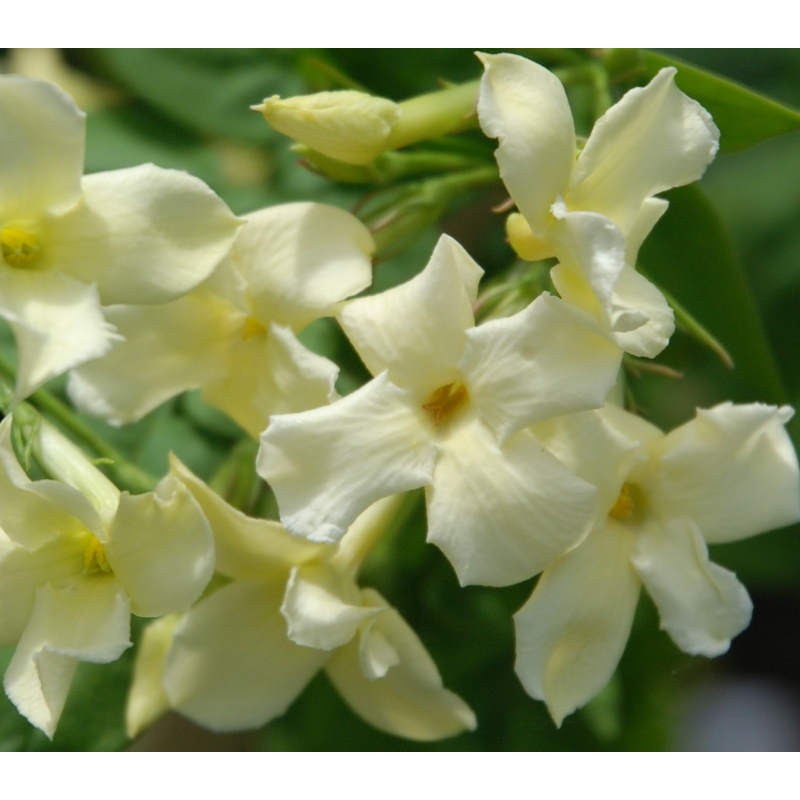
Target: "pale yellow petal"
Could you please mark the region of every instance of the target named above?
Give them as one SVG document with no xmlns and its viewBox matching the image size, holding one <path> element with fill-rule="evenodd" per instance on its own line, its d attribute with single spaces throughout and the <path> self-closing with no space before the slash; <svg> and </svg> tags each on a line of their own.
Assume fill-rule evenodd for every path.
<svg viewBox="0 0 800 800">
<path fill-rule="evenodd" d="M 1 75 L 0 80 L 0 148 L 4 155 L 0 163 L 0 228 L 10 217 L 35 218 L 46 213 L 61 213 L 75 204 L 80 196 L 80 182 L 83 171 L 85 128 L 85 115 L 75 105 L 70 97 L 53 84 L 12 75 Z"/>
<path fill-rule="evenodd" d="M 217 731 L 227 731 L 259 727 L 285 711 L 330 656 L 327 652 L 296 645 L 286 636 L 286 623 L 279 611 L 285 584 L 276 581 L 271 583 L 257 582 L 235 582 L 224 587 L 200 602 L 185 616 L 175 631 L 174 640 L 165 664 L 164 685 L 171 705 L 195 722 Z"/>
<path fill-rule="evenodd" d="M 681 649 L 692 655 L 716 656 L 728 651 L 731 639 L 748 626 L 752 612 L 752 603 L 746 590 L 733 573 L 711 562 L 703 539 L 697 526 L 689 520 L 677 519 L 663 526 L 653 525 L 637 536 L 632 558 L 633 564 L 659 611 L 661 626 Z"/>
<path fill-rule="evenodd" d="M 358 515 L 373 502 L 383 497 L 428 484 L 432 475 L 436 449 L 421 414 L 405 392 L 390 382 L 385 372 L 356 391 L 330 405 L 296 414 L 274 416 L 262 437 L 256 469 L 275 491 L 283 523 L 289 531 L 318 542 L 338 541 Z"/>
<path fill-rule="evenodd" d="M 664 520 L 682 515 L 697 524 L 705 540 L 712 543 L 733 541 L 797 522 L 800 518 L 800 476 L 795 450 L 784 427 L 794 412 L 788 407 L 777 407 L 757 403 L 742 405 L 723 403 L 711 409 L 698 411 L 696 418 L 669 433 L 660 449 L 660 472 L 652 490 L 654 510 Z"/>
<path fill-rule="evenodd" d="M 545 234 L 549 207 L 568 188 L 575 158 L 575 139 L 572 115 L 563 85 L 554 74 L 535 63 L 516 55 L 503 53 L 495 55 L 478 54 L 485 67 L 478 103 L 478 115 L 482 129 L 487 136 L 499 139 L 499 146 L 495 153 L 501 176 L 512 198 L 535 235 L 540 238 Z"/>
<path fill-rule="evenodd" d="M 207 291 L 199 290 L 169 303 L 150 306 L 112 306 L 105 313 L 123 338 L 103 357 L 81 367 L 71 373 L 68 386 L 70 398 L 80 409 L 99 416 L 116 425 L 135 421 L 178 393 L 205 385 L 225 374 L 227 353 L 244 316 L 224 300 Z"/>
<path fill-rule="evenodd" d="M 74 367 L 104 355 L 119 338 L 113 326 L 104 318 L 96 287 L 87 285 L 54 271 L 10 269 L 0 263 L 0 316 L 8 322 L 14 333 L 18 358 L 16 399 L 24 399 L 44 383 Z"/>
<path fill-rule="evenodd" d="M 273 206 L 244 216 L 246 223 L 238 235 L 230 259 L 245 281 L 245 292 L 250 313 L 265 325 L 274 322 L 291 327 L 296 333 L 319 317 L 333 315 L 339 303 L 369 286 L 372 278 L 371 259 L 376 248 L 368 229 L 353 215 L 336 207 L 310 202 L 298 202 Z"/>
<path fill-rule="evenodd" d="M 541 577 L 532 596 L 514 616 L 517 645 L 516 671 L 527 692 L 536 699 L 544 700 L 556 724 L 560 725 L 564 717 L 585 704 L 604 687 L 614 673 L 628 639 L 639 594 L 639 582 L 630 565 L 630 551 L 633 541 L 632 535 L 617 525 L 606 526 L 602 521 L 578 547 L 553 564 Z"/>
<path fill-rule="evenodd" d="M 372 725 L 393 735 L 421 741 L 429 741 L 453 736 L 476 727 L 475 716 L 469 707 L 456 695 L 445 688 L 436 666 L 420 640 L 404 620 L 376 591 L 363 590 L 364 604 L 384 609 L 362 635 L 362 641 L 354 640 L 336 652 L 326 666 L 327 673 L 336 688 L 356 713 Z M 381 649 L 391 648 L 397 662 L 364 675 L 364 649 L 374 649 L 375 645 L 363 642 L 364 638 L 379 638 Z"/>
<path fill-rule="evenodd" d="M 318 558 L 331 548 L 327 545 L 311 543 L 301 538 L 288 534 L 279 523 L 265 519 L 249 517 L 228 503 L 195 475 L 172 454 L 170 460 L 170 472 L 186 486 L 200 506 L 212 529 L 216 548 L 216 569 L 224 575 L 240 580 L 252 580 L 278 575 L 287 577 L 292 566 L 300 565 Z"/>
<path fill-rule="evenodd" d="M 162 479 L 154 491 L 138 495 L 121 494 L 117 513 L 110 528 L 106 554 L 112 570 L 130 596 L 133 612 L 140 616 L 156 616 L 187 610 L 205 588 L 214 571 L 214 546 L 210 527 L 201 509 L 188 489 L 175 476 L 169 475 Z"/>
<path fill-rule="evenodd" d="M 180 171 L 162 169 L 151 164 L 95 174 L 83 178 L 83 202 L 68 214 L 52 220 L 48 232 L 48 247 L 43 257 L 46 263 L 88 283 L 96 283 L 103 305 L 158 303 L 175 299 L 200 284 L 229 252 L 240 224 L 220 198 L 200 180 Z"/>
<path fill-rule="evenodd" d="M 421 402 L 433 391 L 457 378 L 456 368 L 465 346 L 465 331 L 474 325 L 472 306 L 476 298 L 478 283 L 483 271 L 454 239 L 444 234 L 439 240 L 425 269 L 409 281 L 379 294 L 356 299 L 345 304 L 339 315 L 341 325 L 369 370 L 375 375 L 387 369 L 391 380 L 399 386 L 410 389 Z"/>
<path fill-rule="evenodd" d="M 595 211 L 611 219 L 627 234 L 633 225 L 644 200 L 667 189 L 693 182 L 701 176 L 718 150 L 719 132 L 708 112 L 678 89 L 674 80 L 677 71 L 672 67 L 661 70 L 647 86 L 630 90 L 598 120 L 577 162 L 568 201 L 572 208 Z"/>
<path fill-rule="evenodd" d="M 175 629 L 180 621 L 180 615 L 173 614 L 154 621 L 145 628 L 137 651 L 132 680 L 126 703 L 125 716 L 126 733 L 130 737 L 136 736 L 148 727 L 169 710 L 170 706 L 163 684 L 163 672 L 167 654 L 171 645 Z"/>
<path fill-rule="evenodd" d="M 586 534 L 595 514 L 596 493 L 593 487 L 573 475 L 525 431 L 513 436 L 501 448 L 492 434 L 480 421 L 465 425 L 441 443 L 441 454 L 434 472 L 432 486 L 427 492 L 428 540 L 441 548 L 454 568 L 461 584 L 504 586 L 524 580 L 538 573 L 564 552 L 577 544 Z"/>
<path fill-rule="evenodd" d="M 131 643 L 129 639 L 130 613 L 128 601 L 122 588 L 114 578 L 91 576 L 57 588 L 49 584 L 39 588 L 30 620 L 5 674 L 4 685 L 7 695 L 24 717 L 52 738 L 64 706 L 74 670 L 78 661 L 105 663 L 116 660 Z"/>
</svg>

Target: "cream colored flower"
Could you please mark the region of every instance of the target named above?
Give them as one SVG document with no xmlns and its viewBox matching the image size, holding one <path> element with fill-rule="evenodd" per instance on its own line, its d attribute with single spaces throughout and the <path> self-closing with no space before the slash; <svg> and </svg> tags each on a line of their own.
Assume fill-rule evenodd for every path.
<svg viewBox="0 0 800 800">
<path fill-rule="evenodd" d="M 249 214 L 230 254 L 206 283 L 180 300 L 157 306 L 118 306 L 107 309 L 107 316 L 126 339 L 101 358 L 71 373 L 69 394 L 77 406 L 118 424 L 136 420 L 162 402 L 187 389 L 202 387 L 206 401 L 225 411 L 254 437 L 265 428 L 270 414 L 307 409 L 333 400 L 336 365 L 305 348 L 294 335 L 314 320 L 333 313 L 341 300 L 369 286 L 374 245 L 369 232 L 355 217 L 340 209 L 320 204 L 303 202 L 279 205 Z"/>
<path fill-rule="evenodd" d="M 529 695 L 545 701 L 556 723 L 591 699 L 610 680 L 627 642 L 642 583 L 660 612 L 661 626 L 686 653 L 711 657 L 724 653 L 733 638 L 749 624 L 752 606 L 747 592 L 732 573 L 710 561 L 706 545 L 738 540 L 800 520 L 800 488 L 797 459 L 784 426 L 793 413 L 788 407 L 724 404 L 698 412 L 696 418 L 665 435 L 642 419 L 613 406 L 556 420 L 537 428 L 537 433 L 558 457 L 598 489 L 601 504 L 591 532 L 584 542 L 544 571 L 530 600 L 514 615 L 517 638 L 517 672 Z"/>
<path fill-rule="evenodd" d="M 51 84 L 13 76 L 0 76 L 0 137 L 4 153 L 0 169 L 0 314 L 13 327 L 18 353 L 17 399 L 22 398 L 52 377 L 107 352 L 118 337 L 104 316 L 100 306 L 115 303 L 161 303 L 178 297 L 205 279 L 229 250 L 239 224 L 223 202 L 200 181 L 184 173 L 146 165 L 82 177 L 85 130 L 84 115 L 63 92 Z"/>
<path fill-rule="evenodd" d="M 127 711 L 128 732 L 134 735 L 170 707 L 212 730 L 225 731 L 257 727 L 282 714 L 322 668 L 342 696 L 366 721 L 386 732 L 412 739 L 429 740 L 453 735 L 475 727 L 474 714 L 458 697 L 443 687 L 438 671 L 419 639 L 397 612 L 376 591 L 358 587 L 356 576 L 362 556 L 397 508 L 393 498 L 374 505 L 357 520 L 339 546 L 309 543 L 288 534 L 278 523 L 249 517 L 231 507 L 174 458 L 171 473 L 190 489 L 210 520 L 217 543 L 217 569 L 229 582 L 206 597 L 182 617 L 159 620 L 146 631 L 138 658 Z"/>
<path fill-rule="evenodd" d="M 166 477 L 153 492 L 135 496 L 120 492 L 73 446 L 46 424 L 41 427 L 39 448 L 50 464 L 60 463 L 66 481 L 29 480 L 18 463 L 10 441 L 12 418 L 7 416 L 0 425 L 0 646 L 17 645 L 4 677 L 6 693 L 24 717 L 51 737 L 56 729 L 78 661 L 101 663 L 113 661 L 129 646 L 130 613 L 150 617 L 187 609 L 203 590 L 213 571 L 214 557 L 213 542 L 208 524 L 190 493 L 173 477 Z"/>
<path fill-rule="evenodd" d="M 635 355 L 652 357 L 665 347 L 674 328 L 673 315 L 660 292 L 634 269 L 639 246 L 666 209 L 667 202 L 653 196 L 669 188 L 686 184 L 698 179 L 717 152 L 719 132 L 707 112 L 675 87 L 675 68 L 662 69 L 646 87 L 633 89 L 599 119 L 576 159 L 576 141 L 571 111 L 561 82 L 548 70 L 516 54 L 479 55 L 485 67 L 478 107 L 480 123 L 487 136 L 500 139 L 496 155 L 502 178 L 520 213 L 509 218 L 508 233 L 512 244 L 524 258 L 538 259 L 556 256 L 560 262 L 551 275 L 563 298 L 594 315 L 621 348 Z"/>
<path fill-rule="evenodd" d="M 428 539 L 444 550 L 463 584 L 505 585 L 529 578 L 581 539 L 594 508 L 593 492 L 552 457 L 525 428 L 535 422 L 572 411 L 601 405 L 616 377 L 621 352 L 598 333 L 587 316 L 546 294 L 513 317 L 494 320 L 475 327 L 472 309 L 482 271 L 454 239 L 442 236 L 425 270 L 407 283 L 377 295 L 356 299 L 344 305 L 338 320 L 375 379 L 333 404 L 297 414 L 273 416 L 262 438 L 257 468 L 276 493 L 283 522 L 289 531 L 316 541 L 337 541 L 360 512 L 379 498 L 423 486 L 427 487 Z"/>
</svg>

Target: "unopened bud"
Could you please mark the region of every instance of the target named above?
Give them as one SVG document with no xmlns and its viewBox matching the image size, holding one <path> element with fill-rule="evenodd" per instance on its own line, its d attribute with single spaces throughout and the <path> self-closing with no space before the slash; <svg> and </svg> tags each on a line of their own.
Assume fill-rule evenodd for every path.
<svg viewBox="0 0 800 800">
<path fill-rule="evenodd" d="M 364 165 L 371 162 L 387 148 L 392 131 L 400 116 L 399 105 L 387 99 L 352 90 L 329 91 L 283 99 L 276 95 L 265 99 L 262 105 L 252 107 L 261 112 L 269 124 L 277 131 L 329 157 L 349 164 Z"/>
</svg>

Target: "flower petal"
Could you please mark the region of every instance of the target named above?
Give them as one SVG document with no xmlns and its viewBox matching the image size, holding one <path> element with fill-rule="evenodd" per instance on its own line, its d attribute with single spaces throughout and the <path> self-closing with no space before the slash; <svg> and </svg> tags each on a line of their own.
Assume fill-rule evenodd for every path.
<svg viewBox="0 0 800 800">
<path fill-rule="evenodd" d="M 166 657 L 172 642 L 174 632 L 181 619 L 180 615 L 173 614 L 161 618 L 147 625 L 143 632 L 136 657 L 131 684 L 126 703 L 125 716 L 126 734 L 132 738 L 136 736 L 169 710 L 169 701 L 164 688 L 162 679 Z"/>
<path fill-rule="evenodd" d="M 271 485 L 277 496 L 283 524 L 291 532 L 319 542 L 330 542 L 339 540 L 359 513 L 377 499 L 430 483 L 436 450 L 419 412 L 409 401 L 407 394 L 392 383 L 384 372 L 360 389 L 330 405 L 297 414 L 274 416 L 262 437 L 257 462 L 257 471 Z"/>
<path fill-rule="evenodd" d="M 454 239 L 443 234 L 439 240 L 425 269 L 406 283 L 378 294 L 357 299 L 346 303 L 339 314 L 339 322 L 373 376 L 388 369 L 391 380 L 399 386 L 411 389 L 420 400 L 424 400 L 434 390 L 458 378 L 455 369 L 465 346 L 465 330 L 474 324 L 472 305 L 476 298 L 478 284 L 483 271 Z"/>
<path fill-rule="evenodd" d="M 595 211 L 611 219 L 627 234 L 645 199 L 667 189 L 693 182 L 701 176 L 717 152 L 719 132 L 708 112 L 681 92 L 674 83 L 675 68 L 661 69 L 647 86 L 630 90 L 598 120 L 577 162 L 568 201 L 571 208 Z"/>
<path fill-rule="evenodd" d="M 620 229 L 606 218 L 597 213 L 568 211 L 562 202 L 552 207 L 558 222 L 553 230 L 559 263 L 551 273 L 555 286 L 566 301 L 604 320 L 613 327 L 614 321 L 610 316 L 613 294 L 620 275 L 625 267 L 625 241 Z M 581 275 L 586 286 L 575 287 L 572 282 L 566 284 L 560 274 L 567 269 Z M 588 295 L 588 302 L 583 298 Z"/>
<path fill-rule="evenodd" d="M 544 701 L 556 724 L 560 726 L 563 718 L 585 704 L 606 685 L 615 670 L 628 639 L 639 594 L 639 582 L 629 563 L 632 536 L 619 525 L 606 525 L 602 521 L 578 547 L 560 559 L 543 573 L 531 597 L 514 616 L 517 644 L 516 672 L 528 693 L 533 697 Z"/>
<path fill-rule="evenodd" d="M 696 418 L 668 434 L 663 441 L 658 485 L 654 488 L 652 502 L 661 519 L 683 516 L 697 524 L 707 542 L 716 543 L 733 541 L 796 522 L 800 517 L 800 486 L 797 457 L 784 427 L 793 414 L 789 407 L 775 407 L 757 403 L 742 405 L 723 403 L 709 410 L 698 410 Z"/>
<path fill-rule="evenodd" d="M 44 212 L 57 213 L 65 211 L 78 201 L 84 160 L 85 114 L 78 109 L 70 97 L 53 84 L 4 74 L 0 79 L 0 149 L 4 154 L 0 167 L 0 219 L 7 220 L 10 216 L 37 217 Z"/>
<path fill-rule="evenodd" d="M 398 613 L 375 591 L 363 590 L 364 604 L 384 609 L 363 634 L 361 642 L 354 640 L 336 652 L 326 666 L 328 676 L 347 703 L 364 719 L 377 728 L 394 735 L 416 740 L 427 741 L 448 737 L 476 727 L 475 715 L 462 700 L 444 687 L 436 666 L 420 640 Z M 363 674 L 363 649 L 375 649 L 362 641 L 367 637 L 380 637 L 381 647 L 390 646 L 399 660 L 379 677 Z"/>
<path fill-rule="evenodd" d="M 310 202 L 300 202 L 273 206 L 245 216 L 246 224 L 239 233 L 230 258 L 246 282 L 246 294 L 252 315 L 263 323 L 276 322 L 298 331 L 317 318 L 333 315 L 339 302 L 369 286 L 372 278 L 371 261 L 375 246 L 368 229 L 353 215 L 336 207 Z"/>
<path fill-rule="evenodd" d="M 269 330 L 244 341 L 240 339 L 233 343 L 225 358 L 225 372 L 223 376 L 207 384 L 204 389 L 204 399 L 224 411 L 256 439 L 266 427 L 272 414 L 301 411 L 327 404 L 337 397 L 334 386 L 339 370 L 334 363 L 306 348 L 289 328 L 271 323 Z"/>
<path fill-rule="evenodd" d="M 8 416 L 0 424 L 0 495 L 4 499 L 0 506 L 0 527 L 11 541 L 29 550 L 33 550 L 64 535 L 85 527 L 102 538 L 103 525 L 96 511 L 79 491 L 58 481 L 46 480 L 31 481 L 18 463 L 11 441 L 12 417 Z"/>
<path fill-rule="evenodd" d="M 297 644 L 329 651 L 345 644 L 353 638 L 362 622 L 378 613 L 380 609 L 361 606 L 358 589 L 349 577 L 326 566 L 313 564 L 293 569 L 290 575 L 281 609 L 288 626 L 288 637 Z"/>
<path fill-rule="evenodd" d="M 627 264 L 626 244 L 618 227 L 601 215 L 588 212 L 567 212 L 562 209 L 558 211 L 559 220 L 556 238 L 558 253 L 561 260 L 551 271 L 551 277 L 562 298 L 570 304 L 587 312 L 600 322 L 610 338 L 623 350 L 637 356 L 653 357 L 663 350 L 675 328 L 672 311 L 661 293 L 656 287 Z M 640 218 L 641 225 L 645 226 L 651 222 L 642 214 Z M 661 211 L 658 207 L 647 205 L 647 211 Z"/>
<path fill-rule="evenodd" d="M 45 258 L 51 265 L 84 281 L 96 283 L 104 305 L 159 303 L 175 299 L 195 287 L 206 278 L 229 251 L 240 224 L 220 198 L 200 180 L 180 171 L 162 169 L 151 164 L 90 175 L 83 179 L 84 202 L 67 214 L 51 221 Z"/>
<path fill-rule="evenodd" d="M 39 588 L 30 620 L 5 674 L 4 686 L 8 696 L 23 716 L 52 738 L 63 708 L 77 660 L 106 663 L 116 660 L 131 643 L 129 639 L 130 613 L 126 595 L 115 579 L 94 577 L 76 581 L 67 586 L 56 588 L 49 584 Z"/>
<path fill-rule="evenodd" d="M 521 432 L 499 447 L 490 431 L 478 420 L 464 425 L 441 443 L 441 454 L 434 473 L 432 488 L 427 491 L 428 540 L 438 546 L 451 562 L 462 585 L 475 584 L 502 586 L 525 580 L 545 568 L 557 557 L 580 541 L 587 531 L 595 511 L 596 492 L 593 488 L 570 473 L 527 432 Z"/>
<path fill-rule="evenodd" d="M 666 211 L 669 205 L 668 201 L 662 198 L 652 197 L 644 201 L 632 226 L 626 233 L 626 263 L 631 266 L 635 266 L 637 261 L 639 251 L 644 241 L 650 233 Z"/>
<path fill-rule="evenodd" d="M 313 544 L 286 532 L 280 524 L 271 520 L 249 517 L 229 504 L 181 463 L 177 457 L 170 454 L 170 472 L 188 488 L 206 516 L 213 532 L 216 552 L 216 570 L 228 577 L 240 580 L 254 580 L 278 572 L 287 576 L 292 567 L 318 558 L 329 548 L 325 545 Z"/>
<path fill-rule="evenodd" d="M 0 646 L 14 645 L 18 642 L 24 631 L 32 611 L 37 588 L 49 582 L 57 585 L 81 573 L 83 566 L 84 542 L 77 538 L 57 536 L 34 550 L 29 550 L 8 540 L 0 540 Z"/>
<path fill-rule="evenodd" d="M 185 390 L 199 387 L 224 374 L 227 350 L 241 320 L 228 304 L 209 292 L 197 291 L 172 302 L 154 306 L 114 306 L 106 309 L 107 318 L 116 326 L 124 340 L 118 343 L 104 356 L 72 372 L 68 386 L 70 398 L 80 409 L 102 417 L 113 424 L 122 424 L 137 420 L 166 400 Z"/>
<path fill-rule="evenodd" d="M 467 332 L 467 344 L 461 366 L 470 395 L 480 417 L 493 428 L 501 441 L 514 431 L 549 417 L 602 405 L 617 376 L 621 354 L 581 312 L 577 312 L 561 301 L 546 294 L 540 296 L 529 306 L 513 316 L 489 321 Z"/>
<path fill-rule="evenodd" d="M 568 187 L 575 156 L 575 137 L 572 115 L 563 85 L 554 74 L 535 63 L 516 55 L 502 53 L 496 55 L 478 54 L 485 67 L 477 107 L 481 128 L 489 138 L 499 138 L 499 146 L 495 153 L 501 176 L 510 194 L 535 235 L 543 237 L 549 208 L 558 195 L 563 194 Z"/>
<path fill-rule="evenodd" d="M 206 586 L 214 571 L 214 545 L 210 527 L 201 509 L 187 488 L 175 476 L 169 475 L 162 479 L 154 491 L 134 496 L 123 492 L 120 498 L 118 511 L 112 523 L 106 548 L 106 554 L 111 567 L 131 598 L 133 612 L 140 616 L 157 616 L 186 610 L 195 601 Z"/>
<path fill-rule="evenodd" d="M 530 429 L 532 433 L 563 464 L 576 475 L 596 487 L 598 491 L 597 518 L 603 520 L 618 498 L 623 483 L 636 465 L 647 462 L 646 445 L 662 438 L 661 430 L 639 417 L 609 403 L 602 409 L 558 417 L 538 424 Z"/>
<path fill-rule="evenodd" d="M 49 380 L 84 362 L 104 355 L 118 338 L 113 327 L 104 319 L 96 288 L 79 282 L 65 275 L 50 271 L 27 271 L 5 268 L 0 264 L 0 315 L 7 320 L 13 330 L 17 348 L 19 366 L 17 376 L 16 400 L 23 399 Z"/>
<path fill-rule="evenodd" d="M 624 351 L 635 356 L 650 358 L 657 356 L 667 345 L 675 329 L 674 313 L 661 292 L 654 284 L 632 268 L 626 267 L 622 272 L 616 285 L 613 298 L 612 317 L 622 318 L 626 315 L 640 314 L 644 316 L 645 321 L 630 331 L 616 330 L 613 335 L 614 340 Z"/>
<path fill-rule="evenodd" d="M 729 649 L 731 639 L 748 626 L 752 612 L 752 604 L 746 590 L 733 573 L 709 561 L 707 548 L 699 529 L 690 520 L 676 519 L 661 527 L 653 526 L 638 534 L 632 559 L 634 566 L 659 610 L 661 626 L 681 649 L 690 654 L 712 657 L 720 655 Z"/>
<path fill-rule="evenodd" d="M 286 635 L 286 623 L 279 610 L 285 585 L 277 579 L 273 582 L 233 582 L 204 599 L 185 615 L 175 632 L 173 644 L 167 657 L 164 674 L 164 686 L 172 706 L 196 722 L 217 731 L 255 728 L 282 714 L 300 693 L 329 657 L 328 652 L 294 645 Z"/>
</svg>

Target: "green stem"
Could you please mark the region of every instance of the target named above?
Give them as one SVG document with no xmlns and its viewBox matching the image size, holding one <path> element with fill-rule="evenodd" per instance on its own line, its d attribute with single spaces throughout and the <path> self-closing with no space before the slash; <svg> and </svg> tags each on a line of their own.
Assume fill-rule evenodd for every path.
<svg viewBox="0 0 800 800">
<path fill-rule="evenodd" d="M 99 458 L 107 462 L 104 466 L 113 476 L 118 487 L 137 493 L 151 490 L 157 482 L 155 478 L 147 472 L 129 461 L 78 417 L 70 407 L 46 390 L 40 389 L 33 393 L 25 403 L 18 403 L 16 407 L 23 407 L 40 412 L 46 419 L 57 422 L 59 426 L 85 445 Z M 0 353 L 0 371 L 8 377 L 13 383 L 16 379 L 16 371 L 7 359 Z M 14 410 L 10 407 L 5 411 L 9 412 Z"/>
<path fill-rule="evenodd" d="M 333 563 L 357 575 L 364 561 L 379 541 L 390 538 L 397 530 L 407 522 L 412 513 L 417 507 L 419 496 L 416 491 L 385 498 L 374 504 L 355 521 L 339 544 L 337 550 L 332 559 Z"/>
<path fill-rule="evenodd" d="M 386 149 L 395 149 L 404 147 L 419 141 L 437 138 L 446 134 L 456 132 L 477 126 L 476 106 L 480 81 L 476 80 L 467 83 L 449 87 L 445 89 L 421 95 L 399 103 L 400 116 L 393 128 L 386 145 Z"/>
<path fill-rule="evenodd" d="M 209 482 L 209 486 L 236 508 L 248 514 L 252 513 L 254 505 L 258 502 L 261 483 L 254 466 L 258 445 L 253 439 L 246 437 L 241 440 L 233 447 L 225 460 L 220 466 Z"/>
<path fill-rule="evenodd" d="M 418 233 L 432 224 L 443 215 L 451 204 L 461 198 L 469 190 L 494 183 L 498 180 L 497 166 L 493 164 L 424 180 L 415 184 L 404 186 L 401 194 L 396 203 L 390 204 L 377 216 L 373 213 L 368 221 L 376 243 L 377 251 L 382 258 L 387 257 L 387 251 L 400 241 Z"/>
</svg>

